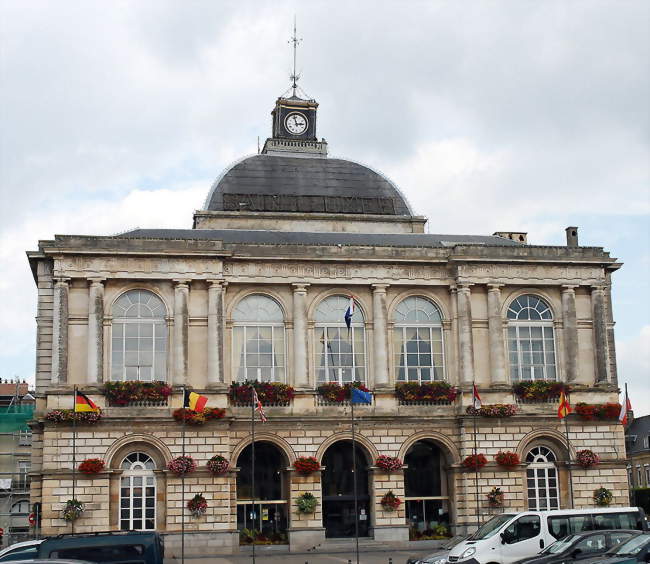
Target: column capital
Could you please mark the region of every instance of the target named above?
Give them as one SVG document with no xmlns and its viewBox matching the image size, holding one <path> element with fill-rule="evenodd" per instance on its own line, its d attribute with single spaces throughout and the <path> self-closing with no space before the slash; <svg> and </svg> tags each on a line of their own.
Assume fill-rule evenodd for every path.
<svg viewBox="0 0 650 564">
<path fill-rule="evenodd" d="M 187 279 L 174 279 L 172 281 L 176 289 L 187 288 L 189 288 L 189 283 L 190 285 L 191 280 Z"/>
<path fill-rule="evenodd" d="M 592 293 L 603 292 L 605 291 L 606 287 L 604 284 L 595 284 L 590 286 L 591 290 Z"/>
<path fill-rule="evenodd" d="M 505 286 L 505 284 L 501 283 L 489 283 L 487 284 L 488 292 L 499 292 L 500 294 L 501 288 Z"/>
<path fill-rule="evenodd" d="M 566 293 L 575 293 L 575 289 L 579 287 L 578 285 L 567 284 L 563 284 L 562 286 L 561 284 L 561 290 L 563 294 Z"/>
<path fill-rule="evenodd" d="M 457 292 L 461 293 L 470 293 L 471 291 L 471 287 L 475 284 L 471 283 L 458 283 L 457 288 Z"/>
<path fill-rule="evenodd" d="M 228 282 L 224 280 L 226 279 L 220 278 L 222 279 L 207 279 L 206 282 L 210 287 L 224 287 L 228 285 Z"/>
<path fill-rule="evenodd" d="M 103 286 L 103 284 L 106 280 L 106 278 L 102 277 L 89 277 L 87 280 L 90 286 Z"/>
<path fill-rule="evenodd" d="M 71 278 L 69 277 L 57 276 L 53 279 L 55 279 L 55 285 L 58 286 L 68 286 L 70 282 Z"/>
<path fill-rule="evenodd" d="M 311 285 L 308 283 L 291 283 L 291 286 L 294 293 L 306 292 L 308 287 Z"/>
<path fill-rule="evenodd" d="M 373 292 L 380 293 L 385 293 L 388 287 L 390 287 L 390 284 L 378 283 L 376 284 L 371 284 L 371 289 L 372 287 Z"/>
</svg>

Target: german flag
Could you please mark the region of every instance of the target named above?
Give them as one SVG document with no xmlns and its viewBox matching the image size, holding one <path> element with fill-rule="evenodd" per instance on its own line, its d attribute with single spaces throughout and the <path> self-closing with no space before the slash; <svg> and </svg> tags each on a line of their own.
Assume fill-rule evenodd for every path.
<svg viewBox="0 0 650 564">
<path fill-rule="evenodd" d="M 89 398 L 81 392 L 75 390 L 74 412 L 92 412 L 96 413 L 100 412 L 100 408 Z"/>
<path fill-rule="evenodd" d="M 207 403 L 208 399 L 207 397 L 185 389 L 184 403 L 184 407 L 194 411 L 202 411 L 205 407 Z"/>
<path fill-rule="evenodd" d="M 559 400 L 558 413 L 558 418 L 562 419 L 572 412 L 572 409 L 566 396 L 564 390 L 562 390 L 560 396 Z"/>
</svg>

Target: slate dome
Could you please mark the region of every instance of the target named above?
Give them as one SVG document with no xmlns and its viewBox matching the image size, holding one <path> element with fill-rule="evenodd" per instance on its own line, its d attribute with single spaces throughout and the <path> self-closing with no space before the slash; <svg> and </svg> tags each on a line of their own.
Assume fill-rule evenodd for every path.
<svg viewBox="0 0 650 564">
<path fill-rule="evenodd" d="M 245 158 L 228 168 L 214 183 L 206 200 L 204 209 L 210 211 L 270 211 L 312 213 L 344 213 L 412 216 L 412 212 L 408 203 L 395 185 L 381 174 L 363 165 L 344 159 L 299 157 L 260 154 Z"/>
</svg>

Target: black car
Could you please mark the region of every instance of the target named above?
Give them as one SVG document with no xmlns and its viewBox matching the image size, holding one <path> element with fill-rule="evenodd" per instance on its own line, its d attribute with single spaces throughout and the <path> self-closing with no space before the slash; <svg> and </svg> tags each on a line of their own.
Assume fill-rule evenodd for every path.
<svg viewBox="0 0 650 564">
<path fill-rule="evenodd" d="M 650 562 L 650 532 L 644 532 L 630 538 L 616 547 L 597 558 L 594 558 L 590 561 L 584 561 L 580 564 L 637 564 Z"/>
<path fill-rule="evenodd" d="M 619 530 L 609 530 L 587 531 L 567 536 L 551 544 L 535 556 L 520 560 L 516 564 L 568 564 L 575 561 L 593 560 L 594 558 L 614 549 L 634 536 L 641 534 L 638 530 L 617 529 Z"/>
</svg>

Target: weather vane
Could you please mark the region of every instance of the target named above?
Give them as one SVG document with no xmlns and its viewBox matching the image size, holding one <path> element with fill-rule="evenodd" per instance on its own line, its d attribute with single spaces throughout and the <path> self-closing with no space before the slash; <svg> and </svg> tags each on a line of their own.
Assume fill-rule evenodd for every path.
<svg viewBox="0 0 650 564">
<path fill-rule="evenodd" d="M 300 79 L 300 75 L 297 72 L 296 68 L 297 56 L 297 48 L 298 44 L 302 41 L 302 38 L 297 38 L 296 23 L 296 18 L 294 15 L 294 20 L 293 37 L 287 42 L 293 44 L 293 71 L 290 77 L 292 81 L 293 96 L 296 97 L 296 91 L 298 87 L 296 82 Z"/>
</svg>

